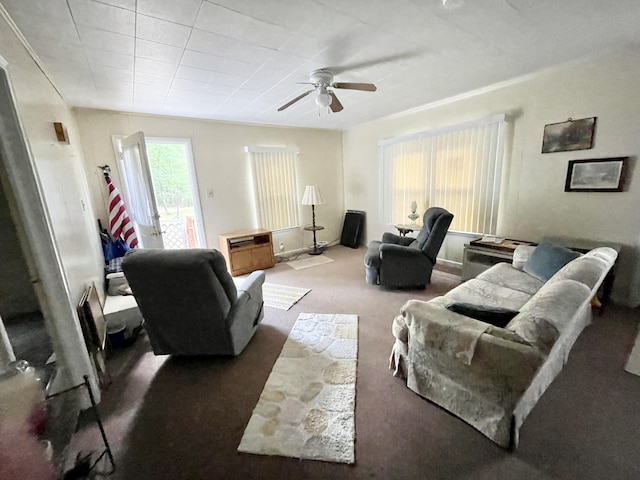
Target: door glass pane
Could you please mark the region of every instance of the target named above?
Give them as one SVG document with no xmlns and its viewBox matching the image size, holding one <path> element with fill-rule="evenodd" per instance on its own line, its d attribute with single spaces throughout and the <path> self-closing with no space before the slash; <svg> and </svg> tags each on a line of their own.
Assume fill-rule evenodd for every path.
<svg viewBox="0 0 640 480">
<path fill-rule="evenodd" d="M 201 239 L 198 226 L 199 220 L 199 211 L 197 203 L 197 197 L 194 193 L 190 170 L 190 151 L 186 142 L 159 141 L 155 139 L 147 138 L 147 150 L 151 172 L 165 248 L 170 249 L 204 247 L 204 243 Z"/>
</svg>

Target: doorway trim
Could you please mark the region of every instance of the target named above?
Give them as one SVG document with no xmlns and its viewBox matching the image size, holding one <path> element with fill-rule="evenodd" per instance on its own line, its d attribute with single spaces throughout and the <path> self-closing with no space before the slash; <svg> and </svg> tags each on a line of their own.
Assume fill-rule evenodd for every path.
<svg viewBox="0 0 640 480">
<path fill-rule="evenodd" d="M 16 227 L 34 288 L 56 356 L 57 372 L 47 393 L 55 393 L 83 382 L 83 375 L 88 376 L 97 401 L 100 402 L 100 390 L 96 375 L 87 351 L 76 310 L 72 302 L 69 288 L 56 244 L 50 217 L 45 202 L 30 147 L 19 115 L 6 60 L 0 55 L 0 170 L 5 191 Z"/>
</svg>

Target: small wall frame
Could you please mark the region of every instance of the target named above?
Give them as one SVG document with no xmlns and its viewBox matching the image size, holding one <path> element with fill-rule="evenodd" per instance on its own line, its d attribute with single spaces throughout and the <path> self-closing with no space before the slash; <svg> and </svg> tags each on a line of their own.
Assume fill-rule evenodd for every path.
<svg viewBox="0 0 640 480">
<path fill-rule="evenodd" d="M 623 191 L 623 187 L 625 175 L 625 167 L 628 157 L 617 157 L 613 158 L 569 160 L 565 185 L 565 192 L 619 192 Z"/>
<path fill-rule="evenodd" d="M 577 150 L 591 149 L 593 145 L 596 121 L 596 117 L 591 117 L 575 120 L 570 118 L 564 122 L 545 125 L 544 130 L 542 148 L 542 153 L 547 153 Z"/>
</svg>

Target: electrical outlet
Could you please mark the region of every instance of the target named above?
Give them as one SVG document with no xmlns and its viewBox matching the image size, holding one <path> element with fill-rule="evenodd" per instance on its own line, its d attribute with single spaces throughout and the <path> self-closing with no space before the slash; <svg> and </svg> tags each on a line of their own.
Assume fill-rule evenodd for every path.
<svg viewBox="0 0 640 480">
<path fill-rule="evenodd" d="M 284 249 L 284 243 L 282 242 L 280 242 L 279 247 L 280 251 L 283 251 Z"/>
</svg>

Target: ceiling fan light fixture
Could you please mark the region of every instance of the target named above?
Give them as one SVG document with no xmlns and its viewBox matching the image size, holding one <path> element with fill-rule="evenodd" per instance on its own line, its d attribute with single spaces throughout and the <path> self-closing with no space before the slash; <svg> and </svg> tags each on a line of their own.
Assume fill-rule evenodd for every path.
<svg viewBox="0 0 640 480">
<path fill-rule="evenodd" d="M 331 104 L 332 100 L 332 99 L 331 95 L 325 90 L 321 90 L 318 94 L 315 99 L 315 101 L 318 107 L 327 107 Z"/>
</svg>

